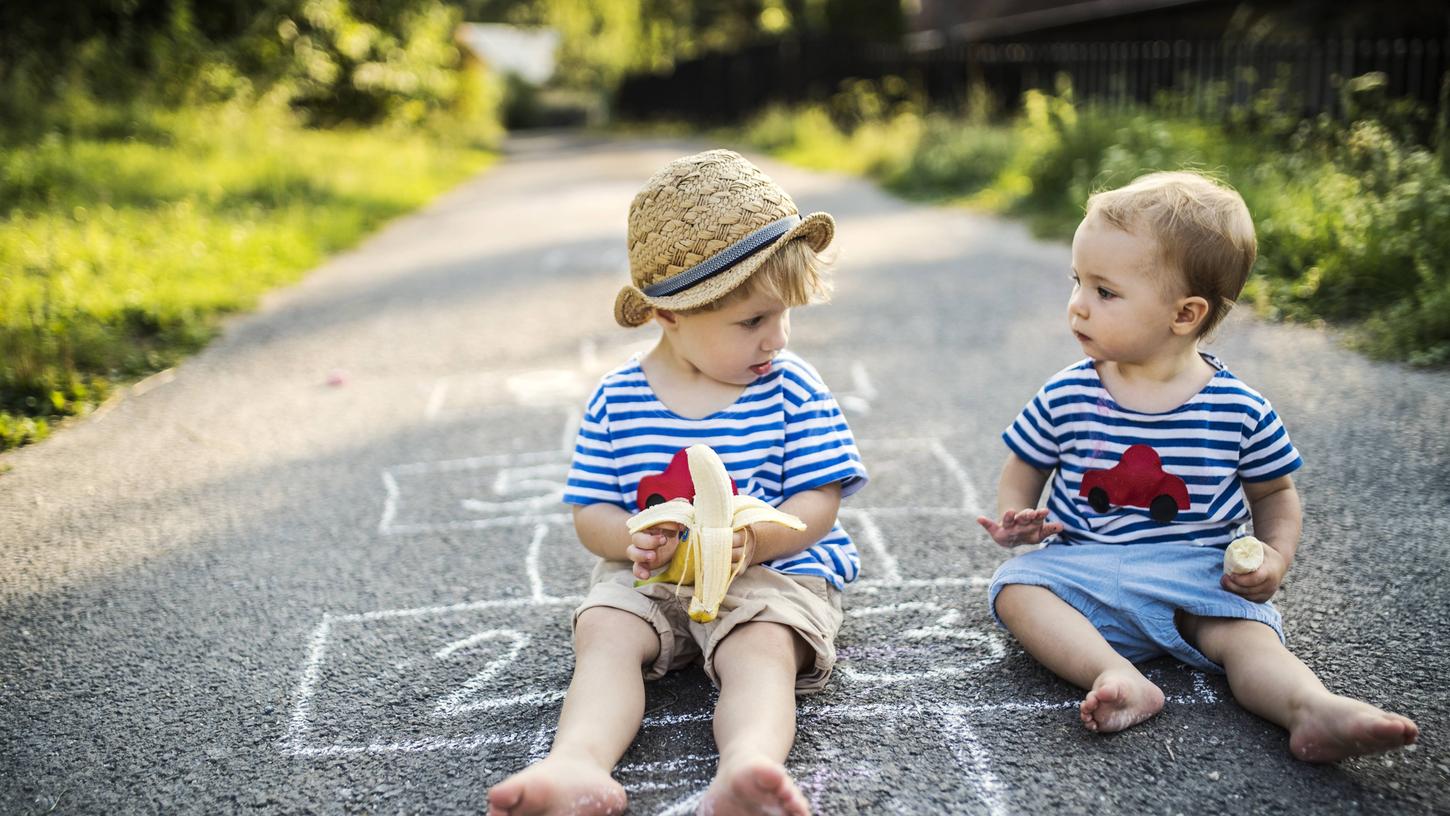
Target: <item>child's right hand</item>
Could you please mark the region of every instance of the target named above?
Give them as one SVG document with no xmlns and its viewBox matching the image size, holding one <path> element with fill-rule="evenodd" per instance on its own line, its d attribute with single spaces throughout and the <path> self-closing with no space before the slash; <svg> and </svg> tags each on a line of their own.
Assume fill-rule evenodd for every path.
<svg viewBox="0 0 1450 816">
<path fill-rule="evenodd" d="M 985 516 L 980 516 L 976 519 L 998 545 L 1008 548 L 1021 545 L 1036 544 L 1064 529 L 1064 525 L 1057 522 L 1045 522 L 1049 510 L 1045 509 L 1019 510 L 1006 510 L 999 522 Z"/>
<path fill-rule="evenodd" d="M 627 555 L 634 564 L 632 573 L 640 580 L 648 579 L 652 570 L 669 563 L 679 543 L 680 525 L 666 522 L 631 535 L 631 542 L 627 549 Z"/>
</svg>

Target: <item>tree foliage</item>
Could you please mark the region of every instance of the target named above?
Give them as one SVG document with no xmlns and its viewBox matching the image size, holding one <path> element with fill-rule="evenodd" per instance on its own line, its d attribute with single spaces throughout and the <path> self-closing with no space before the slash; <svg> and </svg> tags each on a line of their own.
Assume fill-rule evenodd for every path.
<svg viewBox="0 0 1450 816">
<path fill-rule="evenodd" d="M 44 130 L 74 125 L 77 100 L 88 97 L 113 106 L 136 102 L 166 107 L 234 99 L 278 101 L 300 112 L 313 124 L 372 123 L 393 120 L 420 122 L 441 111 L 479 108 L 473 97 L 482 92 L 453 39 L 463 11 L 445 0 L 160 0 L 9 0 L 0 6 L 0 114 L 10 132 Z"/>
</svg>

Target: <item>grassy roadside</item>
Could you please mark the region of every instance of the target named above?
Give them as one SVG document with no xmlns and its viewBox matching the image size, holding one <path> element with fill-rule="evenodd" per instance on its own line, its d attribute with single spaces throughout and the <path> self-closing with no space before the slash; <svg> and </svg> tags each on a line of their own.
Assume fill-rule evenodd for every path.
<svg viewBox="0 0 1450 816">
<path fill-rule="evenodd" d="M 295 280 L 329 253 L 349 246 L 387 220 L 411 210 L 492 162 L 492 153 L 456 145 L 415 130 L 390 129 L 317 131 L 299 127 L 287 116 L 253 108 L 219 107 L 143 113 L 79 134 L 53 134 L 39 141 L 0 146 L 0 450 L 44 437 L 59 418 L 88 413 L 122 383 L 168 367 L 212 338 L 222 315 L 251 307 L 264 291 Z"/>
<path fill-rule="evenodd" d="M 1348 125 L 1324 119 L 1303 121 L 1274 113 L 1286 107 L 1271 97 L 1225 112 L 1215 121 L 1188 116 L 1169 99 L 1154 108 L 1109 110 L 1074 104 L 1069 88 L 1052 95 L 1029 91 L 1021 114 L 1009 122 L 922 112 L 922 106 L 884 86 L 856 82 L 825 105 L 765 111 L 733 136 L 754 147 L 800 165 L 865 174 L 907 198 L 954 202 L 1027 220 L 1040 236 L 1070 239 L 1088 195 L 1154 170 L 1192 168 L 1209 172 L 1238 188 L 1255 216 L 1261 255 L 1244 298 L 1268 318 L 1331 323 L 1344 329 L 1350 345 L 1374 357 L 1430 367 L 1450 365 L 1450 182 L 1444 155 L 1417 143 L 1413 134 L 1425 132 L 1423 114 L 1376 99 L 1373 78 L 1351 82 L 1347 90 L 1368 92 L 1348 99 L 1353 114 Z M 1443 120 L 1436 140 L 1447 142 Z"/>
</svg>

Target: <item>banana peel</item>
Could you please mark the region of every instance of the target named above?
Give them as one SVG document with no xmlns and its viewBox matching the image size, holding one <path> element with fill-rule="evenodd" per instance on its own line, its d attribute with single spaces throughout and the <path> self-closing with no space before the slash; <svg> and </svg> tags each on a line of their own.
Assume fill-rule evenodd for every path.
<svg viewBox="0 0 1450 816">
<path fill-rule="evenodd" d="M 674 523 L 682 527 L 679 546 L 666 569 L 648 579 L 635 581 L 636 586 L 662 582 L 695 586 L 688 613 L 692 620 L 705 623 L 714 619 L 730 583 L 747 565 L 743 562 L 732 567 L 733 532 L 753 524 L 776 523 L 798 531 L 806 529 L 805 523 L 797 517 L 783 512 L 752 496 L 733 495 L 733 484 L 721 459 L 711 447 L 702 444 L 689 447 L 686 452 L 690 475 L 695 491 L 693 502 L 682 498 L 660 503 L 629 518 L 626 525 L 632 534 L 665 523 Z"/>
</svg>

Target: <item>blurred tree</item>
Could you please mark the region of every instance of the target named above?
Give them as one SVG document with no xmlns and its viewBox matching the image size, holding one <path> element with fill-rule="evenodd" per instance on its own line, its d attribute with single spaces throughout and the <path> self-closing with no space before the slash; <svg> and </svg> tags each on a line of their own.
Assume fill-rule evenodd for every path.
<svg viewBox="0 0 1450 816">
<path fill-rule="evenodd" d="M 14 126 L 55 100 L 80 94 L 115 103 L 138 97 L 168 105 L 224 99 L 241 94 L 272 94 L 307 114 L 314 123 L 375 122 L 387 119 L 418 121 L 441 109 L 468 106 L 459 95 L 478 91 L 477 81 L 459 75 L 465 68 L 453 38 L 462 11 L 447 0 L 69 0 L 5 0 L 0 5 L 0 121 Z"/>
<path fill-rule="evenodd" d="M 710 51 L 732 51 L 763 39 L 792 35 L 838 37 L 851 40 L 897 38 L 904 26 L 899 0 L 5 0 L 0 3 L 0 115 L 9 120 L 79 87 L 98 99 L 117 101 L 145 94 L 167 103 L 271 91 L 283 84 L 293 103 L 318 122 L 373 121 L 394 116 L 412 117 L 444 104 L 456 93 L 459 56 L 452 42 L 452 28 L 459 19 L 551 26 L 561 32 L 558 84 L 608 93 L 628 71 L 668 69 L 675 61 Z"/>
<path fill-rule="evenodd" d="M 674 62 L 712 51 L 733 51 L 763 39 L 790 35 L 837 37 L 854 41 L 899 39 L 905 28 L 900 0 L 588 0 L 458 0 L 469 21 L 510 23 L 523 26 L 546 25 L 561 31 L 560 82 L 569 86 L 609 90 L 629 71 L 668 69 Z"/>
</svg>

